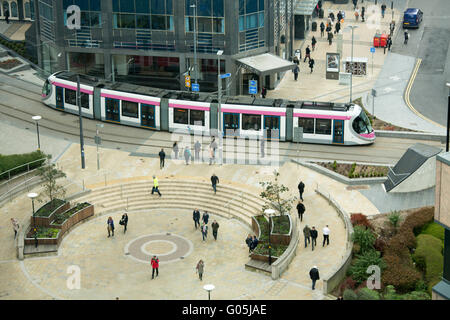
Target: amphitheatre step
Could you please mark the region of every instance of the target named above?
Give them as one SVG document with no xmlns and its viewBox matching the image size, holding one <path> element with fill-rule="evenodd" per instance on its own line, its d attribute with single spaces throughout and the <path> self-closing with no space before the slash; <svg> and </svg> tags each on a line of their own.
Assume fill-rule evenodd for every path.
<svg viewBox="0 0 450 320">
<path fill-rule="evenodd" d="M 261 272 L 267 274 L 267 273 L 270 274 L 272 273 L 271 267 L 268 262 L 259 261 L 251 259 L 250 261 L 245 264 L 245 269 L 252 271 Z"/>
</svg>

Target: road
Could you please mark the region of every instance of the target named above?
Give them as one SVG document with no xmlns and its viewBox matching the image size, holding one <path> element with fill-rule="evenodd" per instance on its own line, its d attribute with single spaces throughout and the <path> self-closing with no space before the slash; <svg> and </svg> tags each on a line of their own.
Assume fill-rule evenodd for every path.
<svg viewBox="0 0 450 320">
<path fill-rule="evenodd" d="M 424 17 L 419 29 L 408 29 L 410 36 L 407 46 L 403 44 L 404 35 L 402 30 L 398 32 L 393 42 L 392 51 L 399 54 L 411 56 L 422 59 L 420 67 L 411 90 L 410 99 L 411 103 L 415 109 L 428 118 L 444 126 L 446 125 L 447 117 L 447 102 L 449 90 L 444 84 L 450 81 L 450 52 L 449 48 L 450 42 L 450 1 L 446 0 L 409 0 L 408 8 L 420 8 L 424 13 Z M 396 26 L 400 26 L 399 22 Z"/>
</svg>

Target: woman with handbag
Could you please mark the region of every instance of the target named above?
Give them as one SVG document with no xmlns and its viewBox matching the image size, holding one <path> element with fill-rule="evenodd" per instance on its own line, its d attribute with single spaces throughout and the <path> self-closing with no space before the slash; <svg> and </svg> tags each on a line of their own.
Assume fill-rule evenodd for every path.
<svg viewBox="0 0 450 320">
<path fill-rule="evenodd" d="M 125 234 L 127 229 L 128 217 L 127 212 L 125 212 L 122 216 L 120 221 L 119 224 L 124 226 L 124 232 Z"/>
<path fill-rule="evenodd" d="M 112 236 L 114 236 L 114 223 L 112 217 L 109 217 L 107 221 L 107 225 L 108 235 L 109 238 L 111 236 L 111 232 L 112 232 Z"/>
</svg>

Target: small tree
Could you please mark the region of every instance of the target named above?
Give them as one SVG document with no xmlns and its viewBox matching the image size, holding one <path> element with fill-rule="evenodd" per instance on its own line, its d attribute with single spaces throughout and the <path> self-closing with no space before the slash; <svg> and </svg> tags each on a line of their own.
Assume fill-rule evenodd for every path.
<svg viewBox="0 0 450 320">
<path fill-rule="evenodd" d="M 57 198 L 64 198 L 66 193 L 65 188 L 57 183 L 57 178 L 66 177 L 66 174 L 60 170 L 55 167 L 57 166 L 53 163 L 54 164 L 49 164 L 42 167 L 38 168 L 38 175 L 42 178 L 43 182 L 43 186 L 44 190 L 39 196 L 39 202 L 44 202 L 44 198 L 48 198 L 50 202 Z"/>
<path fill-rule="evenodd" d="M 263 212 L 269 208 L 273 209 L 279 213 L 279 215 L 283 215 L 289 213 L 292 208 L 292 204 L 296 198 L 294 197 L 283 197 L 283 194 L 289 191 L 288 187 L 278 183 L 278 178 L 280 174 L 275 169 L 274 173 L 275 181 L 273 182 L 260 182 L 260 184 L 264 190 L 260 194 L 261 197 L 269 201 L 269 204 L 265 204 L 262 208 Z"/>
<path fill-rule="evenodd" d="M 395 229 L 396 229 L 401 218 L 400 213 L 397 211 L 393 211 L 389 216 L 389 220 Z"/>
<path fill-rule="evenodd" d="M 352 235 L 352 241 L 360 246 L 361 253 L 363 253 L 369 250 L 372 250 L 376 239 L 376 237 L 372 232 L 370 229 L 366 229 L 365 227 L 356 225 L 354 228 L 354 231 Z"/>
</svg>

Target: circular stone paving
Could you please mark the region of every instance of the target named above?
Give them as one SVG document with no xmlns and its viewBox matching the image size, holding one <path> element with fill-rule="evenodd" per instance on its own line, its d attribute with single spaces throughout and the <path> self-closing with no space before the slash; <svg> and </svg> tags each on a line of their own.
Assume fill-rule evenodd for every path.
<svg viewBox="0 0 450 320">
<path fill-rule="evenodd" d="M 154 234 L 141 236 L 129 242 L 125 247 L 125 254 L 135 260 L 144 263 L 150 263 L 151 258 L 155 255 L 159 258 L 161 264 L 177 261 L 186 257 L 192 252 L 193 248 L 192 242 L 185 238 L 178 235 L 167 233 L 162 233 L 160 234 Z"/>
</svg>

